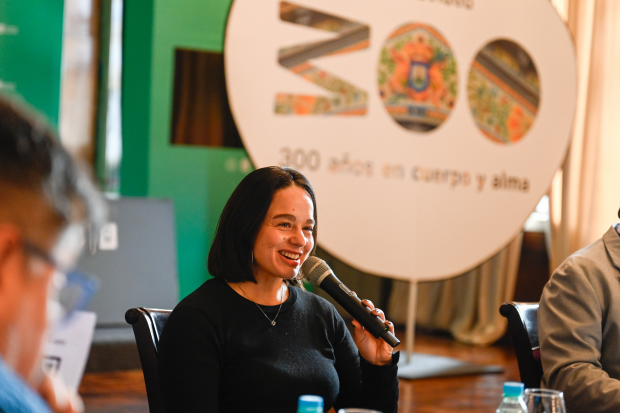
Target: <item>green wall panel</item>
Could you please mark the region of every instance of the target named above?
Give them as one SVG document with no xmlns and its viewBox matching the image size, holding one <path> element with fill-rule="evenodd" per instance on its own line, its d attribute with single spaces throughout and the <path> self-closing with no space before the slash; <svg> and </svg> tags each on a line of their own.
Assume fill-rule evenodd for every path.
<svg viewBox="0 0 620 413">
<path fill-rule="evenodd" d="M 63 21 L 64 0 L 0 0 L 0 23 L 2 27 L 0 34 L 0 92 L 19 96 L 44 114 L 52 124 L 58 125 L 59 113 Z"/>
<path fill-rule="evenodd" d="M 149 132 L 152 50 L 153 18 L 153 0 L 132 0 L 124 2 L 123 53 L 122 104 L 123 159 L 121 166 L 121 194 L 128 196 L 148 196 L 149 154 L 148 150 L 150 138 Z"/>
<path fill-rule="evenodd" d="M 151 159 L 151 187 L 149 196 L 171 198 L 175 200 L 180 283 L 180 293 L 182 297 L 191 292 L 209 277 L 206 268 L 206 259 L 221 211 L 232 191 L 245 175 L 237 167 L 235 171 L 225 171 L 226 165 L 235 164 L 243 164 L 247 158 L 244 150 L 234 149 L 173 148 L 166 150 L 162 150 Z"/>
<path fill-rule="evenodd" d="M 142 76 L 138 87 L 135 82 L 123 82 L 123 127 L 124 153 L 121 177 L 121 194 L 126 195 L 144 195 L 173 199 L 175 203 L 179 267 L 180 298 L 184 297 L 208 278 L 206 259 L 221 211 L 230 194 L 250 169 L 246 152 L 241 149 L 174 146 L 169 143 L 172 114 L 174 52 L 177 47 L 215 52 L 223 51 L 224 34 L 230 0 L 155 0 L 151 18 L 148 10 L 139 14 L 140 6 L 125 11 L 125 54 L 143 47 L 142 56 L 130 56 L 125 59 L 124 79 Z M 131 116 L 129 111 L 138 109 L 125 108 L 130 103 L 141 106 L 137 116 Z M 146 33 L 149 19 L 152 29 L 150 42 Z M 143 81 L 151 84 L 148 91 L 143 90 Z M 142 106 L 148 104 L 149 113 L 142 113 Z M 145 61 L 151 69 L 145 74 Z M 142 140 L 143 133 L 147 133 L 148 139 Z M 136 27 L 142 28 L 140 33 L 136 33 Z"/>
</svg>

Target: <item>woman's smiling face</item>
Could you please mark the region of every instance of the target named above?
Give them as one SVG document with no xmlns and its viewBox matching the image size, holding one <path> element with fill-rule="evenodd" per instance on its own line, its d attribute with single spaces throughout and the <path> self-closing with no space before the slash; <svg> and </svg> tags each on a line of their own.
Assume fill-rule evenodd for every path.
<svg viewBox="0 0 620 413">
<path fill-rule="evenodd" d="M 314 208 L 311 198 L 303 188 L 294 185 L 275 192 L 270 206 L 257 236 L 253 249 L 254 261 L 254 274 L 258 283 L 272 278 L 291 279 L 297 276 L 303 263 L 314 248 L 313 228 L 315 224 L 314 219 Z"/>
</svg>

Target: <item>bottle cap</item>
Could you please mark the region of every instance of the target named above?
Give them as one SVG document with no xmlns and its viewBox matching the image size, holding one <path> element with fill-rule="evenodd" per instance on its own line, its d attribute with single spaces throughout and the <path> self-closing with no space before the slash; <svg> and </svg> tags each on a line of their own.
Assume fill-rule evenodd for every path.
<svg viewBox="0 0 620 413">
<path fill-rule="evenodd" d="M 323 398 L 321 396 L 311 395 L 303 395 L 299 397 L 298 404 L 298 412 L 323 412 L 323 408 L 324 402 Z"/>
<path fill-rule="evenodd" d="M 504 385 L 503 389 L 504 397 L 516 397 L 523 396 L 524 392 L 524 384 L 519 382 L 505 382 Z"/>
</svg>

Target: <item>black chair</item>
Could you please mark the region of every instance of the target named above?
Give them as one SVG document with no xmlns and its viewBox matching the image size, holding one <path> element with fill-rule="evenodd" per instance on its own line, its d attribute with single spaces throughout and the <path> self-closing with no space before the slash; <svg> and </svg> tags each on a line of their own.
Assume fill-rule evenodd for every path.
<svg viewBox="0 0 620 413">
<path fill-rule="evenodd" d="M 150 413 L 165 413 L 161 396 L 160 385 L 157 370 L 157 351 L 160 335 L 169 316 L 172 310 L 150 309 L 140 307 L 127 310 L 125 317 L 126 322 L 132 325 L 136 341 L 143 372 L 147 394 Z"/>
<path fill-rule="evenodd" d="M 503 304 L 500 308 L 500 314 L 508 319 L 508 325 L 512 336 L 521 379 L 526 388 L 540 388 L 543 372 L 540 354 L 537 313 L 539 307 L 539 303 L 527 303 L 509 302 Z"/>
</svg>

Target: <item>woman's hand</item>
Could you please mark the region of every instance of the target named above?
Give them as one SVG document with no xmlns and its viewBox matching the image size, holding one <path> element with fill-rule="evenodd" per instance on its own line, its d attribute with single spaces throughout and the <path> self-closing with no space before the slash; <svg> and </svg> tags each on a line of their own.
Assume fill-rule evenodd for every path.
<svg viewBox="0 0 620 413">
<path fill-rule="evenodd" d="M 369 362 L 376 365 L 386 365 L 392 362 L 392 347 L 380 338 L 376 338 L 360 324 L 357 320 L 353 320 L 353 324 L 355 328 L 354 333 L 354 341 L 362 357 Z M 386 319 L 383 311 L 374 307 L 374 304 L 369 300 L 363 299 L 362 303 L 372 310 L 373 314 L 381 318 L 385 323 L 391 333 L 394 334 L 394 325 Z"/>
</svg>

